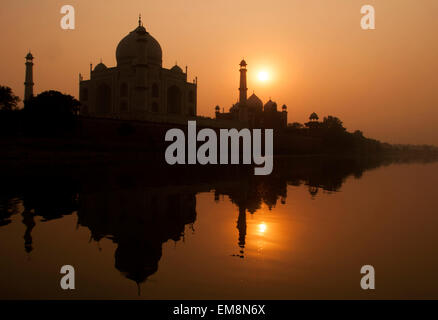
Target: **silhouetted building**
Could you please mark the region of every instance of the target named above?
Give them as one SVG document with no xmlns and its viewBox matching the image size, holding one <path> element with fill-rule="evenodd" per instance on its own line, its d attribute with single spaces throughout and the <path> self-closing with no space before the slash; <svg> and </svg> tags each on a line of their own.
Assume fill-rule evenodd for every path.
<svg viewBox="0 0 438 320">
<path fill-rule="evenodd" d="M 319 119 L 318 115 L 314 112 L 309 116 L 309 122 L 305 123 L 305 126 L 309 128 L 316 128 L 320 127 L 321 123 L 318 121 Z"/>
<path fill-rule="evenodd" d="M 30 51 L 29 52 L 25 57 L 26 61 L 25 65 L 26 65 L 25 81 L 24 83 L 25 87 L 24 100 L 22 101 L 26 101 L 30 99 L 33 95 L 33 88 L 34 84 L 33 79 L 33 60 L 34 58 Z"/>
<path fill-rule="evenodd" d="M 80 74 L 80 92 L 81 114 L 99 117 L 136 120 L 151 120 L 159 122 L 171 122 L 175 119 L 195 117 L 197 112 L 197 81 L 187 82 L 187 66 L 185 72 L 176 64 L 170 69 L 162 68 L 162 50 L 159 42 L 147 32 L 139 17 L 138 27 L 121 40 L 116 49 L 117 66 L 109 68 L 101 62 L 93 70 L 90 64 L 90 80 L 84 80 Z"/>
<path fill-rule="evenodd" d="M 277 103 L 270 99 L 264 106 L 262 100 L 253 93 L 248 99 L 247 96 L 247 64 L 245 60 L 242 60 L 240 64 L 240 76 L 239 97 L 239 101 L 230 108 L 229 112 L 220 112 L 220 107 L 216 106 L 215 111 L 216 119 L 225 120 L 236 120 L 245 124 L 250 127 L 267 128 L 287 128 L 287 106 L 283 104 L 281 111 L 278 110 Z"/>
</svg>

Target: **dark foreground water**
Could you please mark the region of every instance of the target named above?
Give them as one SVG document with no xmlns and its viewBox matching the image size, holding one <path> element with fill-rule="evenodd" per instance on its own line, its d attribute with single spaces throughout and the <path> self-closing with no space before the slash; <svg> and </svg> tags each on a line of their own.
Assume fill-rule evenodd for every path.
<svg viewBox="0 0 438 320">
<path fill-rule="evenodd" d="M 438 298 L 438 162 L 396 163 L 379 160 L 330 159 L 283 159 L 275 164 L 273 176 L 267 177 L 253 177 L 251 170 L 184 172 L 143 168 L 110 168 L 52 170 L 48 173 L 36 170 L 3 173 L 0 190 L 0 298 L 23 298 L 212 299 L 393 298 Z M 59 286 L 61 265 L 73 265 L 76 271 L 76 290 L 64 291 Z M 363 265 L 373 265 L 376 271 L 376 291 L 363 291 L 360 286 L 360 270 Z"/>
</svg>

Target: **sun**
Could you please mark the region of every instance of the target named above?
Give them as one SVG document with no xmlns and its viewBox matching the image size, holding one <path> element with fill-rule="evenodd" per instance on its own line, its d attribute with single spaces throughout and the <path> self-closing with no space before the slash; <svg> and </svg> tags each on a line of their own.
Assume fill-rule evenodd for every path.
<svg viewBox="0 0 438 320">
<path fill-rule="evenodd" d="M 265 82 L 269 80 L 269 73 L 266 71 L 260 71 L 258 74 L 258 80 L 262 82 Z"/>
</svg>

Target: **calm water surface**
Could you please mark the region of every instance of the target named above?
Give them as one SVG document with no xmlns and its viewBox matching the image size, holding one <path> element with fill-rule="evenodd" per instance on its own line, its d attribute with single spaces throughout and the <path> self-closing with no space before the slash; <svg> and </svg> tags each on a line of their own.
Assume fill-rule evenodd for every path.
<svg viewBox="0 0 438 320">
<path fill-rule="evenodd" d="M 258 178 L 246 173 L 213 174 L 211 178 L 196 179 L 190 176 L 170 181 L 159 178 L 159 173 L 130 174 L 103 171 L 96 175 L 82 172 L 69 179 L 59 175 L 45 179 L 32 174 L 19 177 L 12 174 L 4 177 L 0 200 L 0 298 L 32 298 L 207 299 L 400 298 L 438 298 L 438 192 L 438 163 L 403 163 L 399 164 L 315 160 L 278 166 L 272 177 Z M 59 286 L 61 265 L 74 265 L 76 272 L 76 291 L 62 291 Z M 376 268 L 376 290 L 372 292 L 360 290 L 360 267 L 367 264 Z"/>
</svg>

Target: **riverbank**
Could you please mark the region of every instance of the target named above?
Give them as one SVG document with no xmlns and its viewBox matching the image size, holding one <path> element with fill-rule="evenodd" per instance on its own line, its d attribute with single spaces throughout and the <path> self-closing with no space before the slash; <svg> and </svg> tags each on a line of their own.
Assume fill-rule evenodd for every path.
<svg viewBox="0 0 438 320">
<path fill-rule="evenodd" d="M 87 166 L 114 165 L 159 164 L 164 162 L 165 151 L 170 143 L 165 141 L 165 133 L 174 127 L 186 131 L 188 126 L 171 124 L 127 121 L 110 119 L 86 118 L 80 117 L 74 121 L 73 125 L 63 127 L 57 124 L 55 128 L 46 127 L 40 128 L 34 124 L 32 130 L 24 122 L 10 123 L 10 128 L 15 128 L 3 132 L 0 136 L 0 165 L 4 168 L 35 166 Z M 438 157 L 438 148 L 423 146 L 394 146 L 346 132 L 335 132 L 304 130 L 274 130 L 274 156 L 301 157 L 315 156 L 382 157 L 424 159 Z M 204 127 L 198 126 L 199 131 Z M 203 142 L 198 142 L 199 147 Z"/>
</svg>

